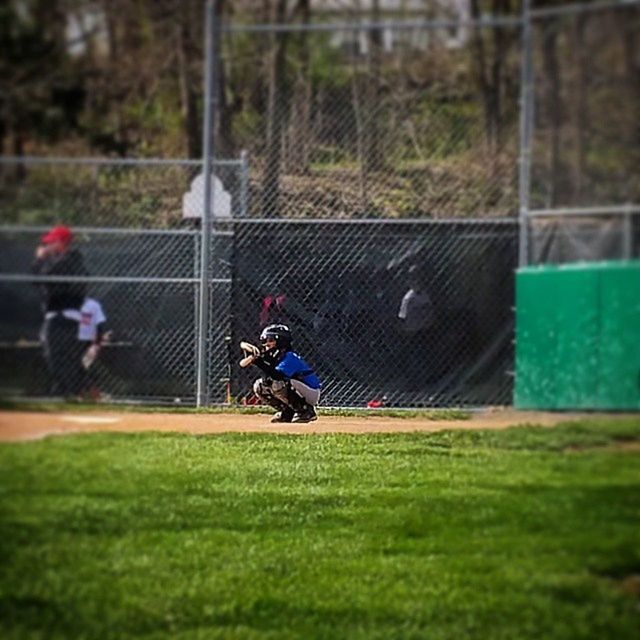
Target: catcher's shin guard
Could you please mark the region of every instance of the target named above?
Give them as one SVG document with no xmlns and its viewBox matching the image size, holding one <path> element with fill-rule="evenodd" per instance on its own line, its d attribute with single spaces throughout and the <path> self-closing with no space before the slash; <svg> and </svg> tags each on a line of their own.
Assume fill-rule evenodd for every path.
<svg viewBox="0 0 640 640">
<path fill-rule="evenodd" d="M 294 389 L 289 384 L 288 391 L 288 402 L 295 412 L 295 416 L 292 421 L 298 423 L 308 423 L 317 419 L 317 415 L 314 407 L 310 404 Z"/>
<path fill-rule="evenodd" d="M 293 409 L 297 413 L 303 412 L 309 405 L 302 396 L 289 385 L 287 387 L 287 402 Z"/>
<path fill-rule="evenodd" d="M 254 383 L 254 392 L 261 401 L 277 409 L 278 413 L 273 417 L 272 422 L 308 422 L 318 419 L 314 407 L 307 402 L 287 381 L 276 380 L 272 380 L 265 378 L 261 378 Z"/>
</svg>

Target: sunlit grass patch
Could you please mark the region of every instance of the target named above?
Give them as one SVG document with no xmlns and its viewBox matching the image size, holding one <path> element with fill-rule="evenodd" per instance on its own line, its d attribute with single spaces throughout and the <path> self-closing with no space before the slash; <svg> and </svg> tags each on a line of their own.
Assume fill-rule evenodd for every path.
<svg viewBox="0 0 640 640">
<path fill-rule="evenodd" d="M 306 435 L 230 434 L 211 436 L 176 434 L 87 434 L 0 446 L 0 636 L 4 638 L 490 638 L 635 638 L 640 624 L 640 607 L 632 578 L 640 565 L 640 455 L 636 449 L 610 446 L 620 442 L 640 442 L 640 420 L 578 421 L 551 429 L 533 426 L 497 431 L 459 431 L 381 435 Z"/>
</svg>

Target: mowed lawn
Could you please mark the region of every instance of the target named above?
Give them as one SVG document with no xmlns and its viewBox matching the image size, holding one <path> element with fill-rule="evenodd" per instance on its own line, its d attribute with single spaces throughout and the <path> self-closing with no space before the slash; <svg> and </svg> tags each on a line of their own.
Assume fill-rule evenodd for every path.
<svg viewBox="0 0 640 640">
<path fill-rule="evenodd" d="M 0 445 L 0 636 L 4 638 L 307 638 L 550 639 L 554 638 L 637 639 L 640 632 L 640 418 L 574 423 L 554 428 L 520 427 L 502 431 L 457 431 L 403 435 L 273 435 L 95 434 L 48 438 L 42 441 Z"/>
</svg>

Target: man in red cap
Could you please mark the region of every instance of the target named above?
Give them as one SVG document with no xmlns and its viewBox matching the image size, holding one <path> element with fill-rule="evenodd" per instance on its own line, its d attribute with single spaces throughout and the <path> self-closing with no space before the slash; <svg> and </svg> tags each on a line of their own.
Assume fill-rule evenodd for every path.
<svg viewBox="0 0 640 640">
<path fill-rule="evenodd" d="M 70 398 L 83 392 L 86 385 L 86 377 L 81 362 L 83 346 L 78 340 L 78 324 L 80 317 L 80 310 L 86 294 L 86 283 L 82 281 L 73 281 L 67 279 L 74 276 L 87 276 L 82 254 L 72 246 L 73 234 L 70 228 L 64 225 L 57 225 L 43 235 L 35 253 L 35 261 L 32 266 L 32 274 L 43 277 L 41 286 L 44 317 L 40 338 L 43 345 L 45 359 L 52 379 L 52 393 Z"/>
<path fill-rule="evenodd" d="M 56 251 L 63 251 L 65 246 L 67 246 L 73 241 L 73 234 L 70 228 L 64 225 L 58 225 L 42 236 L 42 249 L 49 250 L 55 248 Z"/>
</svg>

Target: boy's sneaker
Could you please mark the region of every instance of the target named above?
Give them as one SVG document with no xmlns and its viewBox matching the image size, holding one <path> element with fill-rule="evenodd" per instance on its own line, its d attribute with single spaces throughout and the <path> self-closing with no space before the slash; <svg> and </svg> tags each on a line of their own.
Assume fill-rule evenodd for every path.
<svg viewBox="0 0 640 640">
<path fill-rule="evenodd" d="M 311 422 L 317 420 L 317 415 L 315 410 L 313 406 L 307 404 L 307 407 L 302 411 L 296 414 L 296 415 L 293 419 L 293 423 L 306 423 Z"/>
<path fill-rule="evenodd" d="M 294 415 L 294 411 L 291 409 L 284 409 L 274 414 L 271 420 L 271 423 L 291 423 L 293 419 Z"/>
</svg>

